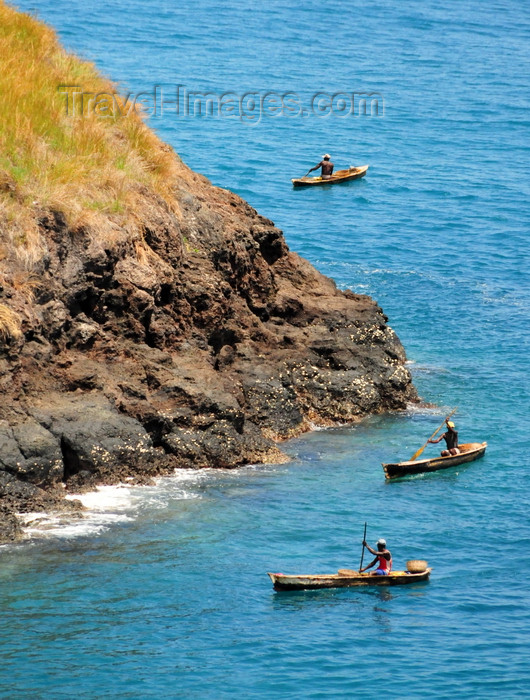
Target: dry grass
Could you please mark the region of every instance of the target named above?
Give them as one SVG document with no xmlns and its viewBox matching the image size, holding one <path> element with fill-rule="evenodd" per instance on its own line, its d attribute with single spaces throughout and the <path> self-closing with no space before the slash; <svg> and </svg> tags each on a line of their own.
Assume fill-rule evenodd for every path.
<svg viewBox="0 0 530 700">
<path fill-rule="evenodd" d="M 12 339 L 15 339 L 21 336 L 21 323 L 19 315 L 10 308 L 4 304 L 0 304 L 0 339 L 2 342 L 6 342 Z"/>
<path fill-rule="evenodd" d="M 39 277 L 33 273 L 24 271 L 16 271 L 12 276 L 10 281 L 13 288 L 23 296 L 28 303 L 30 303 L 34 300 L 35 292 L 39 287 L 41 283 Z"/>
<path fill-rule="evenodd" d="M 62 49 L 53 30 L 26 14 L 18 12 L 0 1 L 0 215 L 9 223 L 2 230 L 0 245 L 20 261 L 22 268 L 29 270 L 43 254 L 46 244 L 41 238 L 35 222 L 36 212 L 45 208 L 52 208 L 63 212 L 72 226 L 97 225 L 105 216 L 128 222 L 138 201 L 140 187 L 155 192 L 171 203 L 170 190 L 178 165 L 175 154 L 155 136 L 133 110 L 126 116 L 102 116 L 86 102 L 83 114 L 78 103 L 76 117 L 66 111 L 66 95 L 58 92 L 62 85 L 77 85 L 86 93 L 116 93 L 115 86 L 99 75 L 93 64 L 81 60 Z"/>
</svg>

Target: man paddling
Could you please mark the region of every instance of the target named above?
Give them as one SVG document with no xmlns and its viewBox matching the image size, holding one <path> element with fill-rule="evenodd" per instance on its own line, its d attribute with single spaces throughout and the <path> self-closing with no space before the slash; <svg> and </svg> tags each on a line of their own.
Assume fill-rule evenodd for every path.
<svg viewBox="0 0 530 700">
<path fill-rule="evenodd" d="M 380 538 L 377 543 L 377 551 L 373 549 L 363 539 L 363 546 L 367 548 L 371 553 L 375 555 L 375 559 L 370 564 L 365 567 L 360 569 L 359 572 L 361 573 L 372 567 L 377 563 L 378 567 L 375 572 L 371 572 L 376 575 L 386 575 L 390 574 L 392 567 L 392 556 L 390 551 L 386 547 L 386 539 Z"/>
<path fill-rule="evenodd" d="M 460 450 L 458 447 L 458 433 L 455 428 L 455 424 L 446 418 L 447 431 L 438 438 L 436 439 L 429 439 L 427 443 L 435 444 L 439 443 L 443 439 L 445 440 L 447 449 L 441 451 L 441 456 L 447 456 L 460 454 Z"/>
<path fill-rule="evenodd" d="M 325 154 L 322 161 L 318 164 L 309 170 L 306 174 L 307 175 L 311 172 L 321 168 L 321 178 L 324 180 L 329 180 L 333 174 L 334 164 L 330 160 L 331 156 L 329 154 Z"/>
</svg>

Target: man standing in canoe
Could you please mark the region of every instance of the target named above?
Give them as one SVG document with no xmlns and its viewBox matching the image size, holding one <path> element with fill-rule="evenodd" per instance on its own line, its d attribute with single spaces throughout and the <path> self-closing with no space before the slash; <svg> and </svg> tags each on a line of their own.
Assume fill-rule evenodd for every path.
<svg viewBox="0 0 530 700">
<path fill-rule="evenodd" d="M 309 170 L 306 174 L 307 175 L 311 172 L 321 168 L 321 178 L 324 180 L 329 180 L 333 174 L 334 164 L 330 160 L 331 156 L 329 154 L 325 154 L 322 161 L 318 164 Z"/>
<path fill-rule="evenodd" d="M 373 549 L 363 539 L 363 546 L 367 548 L 371 553 L 375 555 L 375 559 L 370 564 L 365 567 L 360 569 L 359 572 L 361 573 L 372 567 L 378 562 L 378 567 L 374 573 L 376 575 L 387 575 L 391 572 L 392 566 L 392 556 L 390 551 L 386 547 L 386 540 L 380 538 L 377 543 L 377 551 Z"/>
<path fill-rule="evenodd" d="M 442 457 L 460 454 L 460 450 L 458 447 L 458 433 L 455 428 L 455 424 L 446 418 L 446 423 L 448 430 L 437 439 L 429 439 L 428 442 L 432 444 L 437 444 L 443 439 L 445 440 L 447 448 L 440 453 Z"/>
</svg>

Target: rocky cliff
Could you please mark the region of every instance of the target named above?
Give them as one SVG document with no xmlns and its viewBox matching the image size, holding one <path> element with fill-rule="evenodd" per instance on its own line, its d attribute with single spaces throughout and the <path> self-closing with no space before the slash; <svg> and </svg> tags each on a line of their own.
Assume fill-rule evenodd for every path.
<svg viewBox="0 0 530 700">
<path fill-rule="evenodd" d="M 118 162 L 120 191 L 108 194 L 116 179 L 108 174 L 107 203 L 94 208 L 91 203 L 104 201 L 99 179 L 56 181 L 54 189 L 43 191 L 41 170 L 56 173 L 42 154 L 38 173 L 23 178 L 15 167 L 24 154 L 10 146 L 4 134 L 0 187 L 0 383 L 3 399 L 0 408 L 0 490 L 4 539 L 16 538 L 20 531 L 13 512 L 75 507 L 63 493 L 127 479 L 140 483 L 176 467 L 232 467 L 249 462 L 284 461 L 280 442 L 318 425 L 352 422 L 367 414 L 402 408 L 417 397 L 405 364 L 405 352 L 379 306 L 368 297 L 341 290 L 286 246 L 282 232 L 235 194 L 212 186 L 205 178 L 191 171 L 135 117 L 134 127 L 144 141 L 132 140 L 127 118 L 99 124 L 95 115 L 79 124 L 79 129 L 101 129 L 111 147 L 126 143 L 130 169 Z M 46 36 L 46 47 L 37 46 L 38 58 L 64 72 L 65 56 L 49 29 L 0 5 L 4 29 L 22 18 L 38 36 Z M 42 148 L 58 149 L 45 135 L 38 133 Z M 61 116 L 64 131 L 73 125 Z M 145 171 L 160 175 L 146 180 Z"/>
</svg>

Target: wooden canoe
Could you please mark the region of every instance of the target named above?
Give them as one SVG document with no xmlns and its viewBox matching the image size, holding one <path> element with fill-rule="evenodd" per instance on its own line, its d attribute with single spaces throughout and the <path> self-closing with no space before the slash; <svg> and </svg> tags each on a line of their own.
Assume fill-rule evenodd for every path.
<svg viewBox="0 0 530 700">
<path fill-rule="evenodd" d="M 303 590 L 368 586 L 382 586 L 401 585 L 428 580 L 432 569 L 428 568 L 420 573 L 412 573 L 404 571 L 398 571 L 392 572 L 388 575 L 377 575 L 373 573 L 359 573 L 353 570 L 342 569 L 336 574 L 314 575 L 287 575 L 279 573 L 269 573 L 274 589 L 279 591 L 292 590 Z"/>
<path fill-rule="evenodd" d="M 368 165 L 363 165 L 365 166 L 353 167 L 343 170 L 338 170 L 328 179 L 322 179 L 322 177 L 309 177 L 305 176 L 301 178 L 295 178 L 291 180 L 294 187 L 300 187 L 326 185 L 335 184 L 357 179 L 364 177 L 369 167 Z"/>
<path fill-rule="evenodd" d="M 459 444 L 460 454 L 443 457 L 440 456 L 432 458 L 413 461 L 406 461 L 398 463 L 382 463 L 386 479 L 400 478 L 400 477 L 445 469 L 465 463 L 473 461 L 483 456 L 486 450 L 487 442 L 481 443 Z"/>
</svg>

